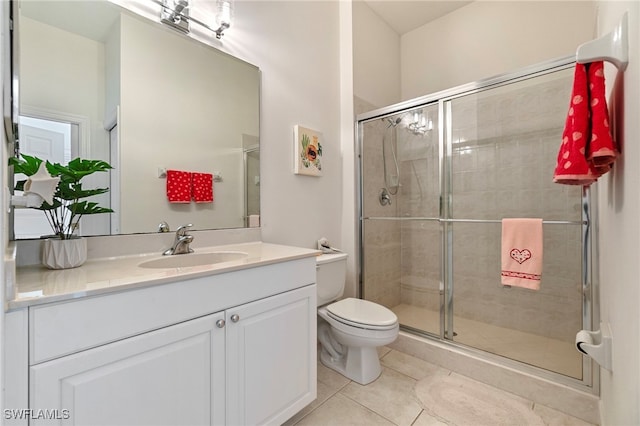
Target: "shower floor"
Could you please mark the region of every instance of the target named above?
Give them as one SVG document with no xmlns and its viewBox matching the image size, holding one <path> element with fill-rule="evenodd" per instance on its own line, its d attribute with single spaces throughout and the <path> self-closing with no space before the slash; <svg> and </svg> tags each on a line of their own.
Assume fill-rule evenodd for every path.
<svg viewBox="0 0 640 426">
<path fill-rule="evenodd" d="M 575 348 L 573 342 L 562 341 L 464 318 L 454 315 L 454 341 L 485 351 L 578 379 L 582 379 L 582 356 Z M 439 322 L 439 312 L 407 304 L 400 304 L 390 309 L 398 316 L 400 324 L 430 333 L 440 334 Z"/>
</svg>

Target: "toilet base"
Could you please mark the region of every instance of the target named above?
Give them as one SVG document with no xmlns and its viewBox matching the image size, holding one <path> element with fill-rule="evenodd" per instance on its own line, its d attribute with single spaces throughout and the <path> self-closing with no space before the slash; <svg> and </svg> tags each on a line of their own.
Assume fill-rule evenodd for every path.
<svg viewBox="0 0 640 426">
<path fill-rule="evenodd" d="M 319 357 L 322 364 L 336 371 L 346 377 L 362 385 L 370 383 L 378 378 L 382 371 L 376 347 L 348 347 L 344 346 L 346 353 L 342 355 L 339 359 L 335 359 L 323 348 L 320 349 Z"/>
</svg>

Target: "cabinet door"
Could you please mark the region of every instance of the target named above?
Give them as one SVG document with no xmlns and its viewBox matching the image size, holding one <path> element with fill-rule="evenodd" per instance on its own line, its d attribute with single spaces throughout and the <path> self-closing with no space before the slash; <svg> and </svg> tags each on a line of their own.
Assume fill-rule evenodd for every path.
<svg viewBox="0 0 640 426">
<path fill-rule="evenodd" d="M 227 310 L 227 424 L 237 425 L 281 424 L 316 398 L 316 286 L 312 285 Z"/>
<path fill-rule="evenodd" d="M 223 424 L 225 420 L 225 375 L 224 329 L 217 326 L 216 321 L 225 319 L 221 313 L 189 321 L 47 362 L 31 367 L 30 388 L 30 407 L 36 420 L 31 424 L 118 425 L 197 425 Z M 55 422 L 46 419 L 46 417 L 58 417 Z"/>
</svg>

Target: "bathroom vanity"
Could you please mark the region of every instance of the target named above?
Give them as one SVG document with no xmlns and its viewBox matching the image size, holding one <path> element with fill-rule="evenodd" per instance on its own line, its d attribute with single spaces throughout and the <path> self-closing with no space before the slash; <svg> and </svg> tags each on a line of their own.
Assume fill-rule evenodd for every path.
<svg viewBox="0 0 640 426">
<path fill-rule="evenodd" d="M 60 424 L 137 424 L 162 425 L 281 424 L 316 398 L 316 316 L 315 251 L 262 243 L 246 243 L 197 251 L 247 254 L 212 264 L 164 267 L 152 262 L 162 258 L 156 255 L 89 260 L 83 267 L 71 270 L 51 271 L 36 267 L 18 268 L 16 278 L 16 299 L 9 302 L 7 316 L 6 396 L 5 409 L 29 409 L 30 424 Z M 7 424 L 28 424 L 26 419 L 6 419 Z"/>
</svg>

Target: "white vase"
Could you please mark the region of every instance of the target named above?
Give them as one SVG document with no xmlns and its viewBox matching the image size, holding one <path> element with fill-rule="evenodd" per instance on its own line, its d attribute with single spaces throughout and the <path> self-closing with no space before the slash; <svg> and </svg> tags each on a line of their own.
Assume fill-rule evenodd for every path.
<svg viewBox="0 0 640 426">
<path fill-rule="evenodd" d="M 80 237 L 76 238 L 66 239 L 52 238 L 43 240 L 42 263 L 50 269 L 63 269 L 74 268 L 82 265 L 87 260 L 87 242 L 85 238 Z"/>
</svg>

